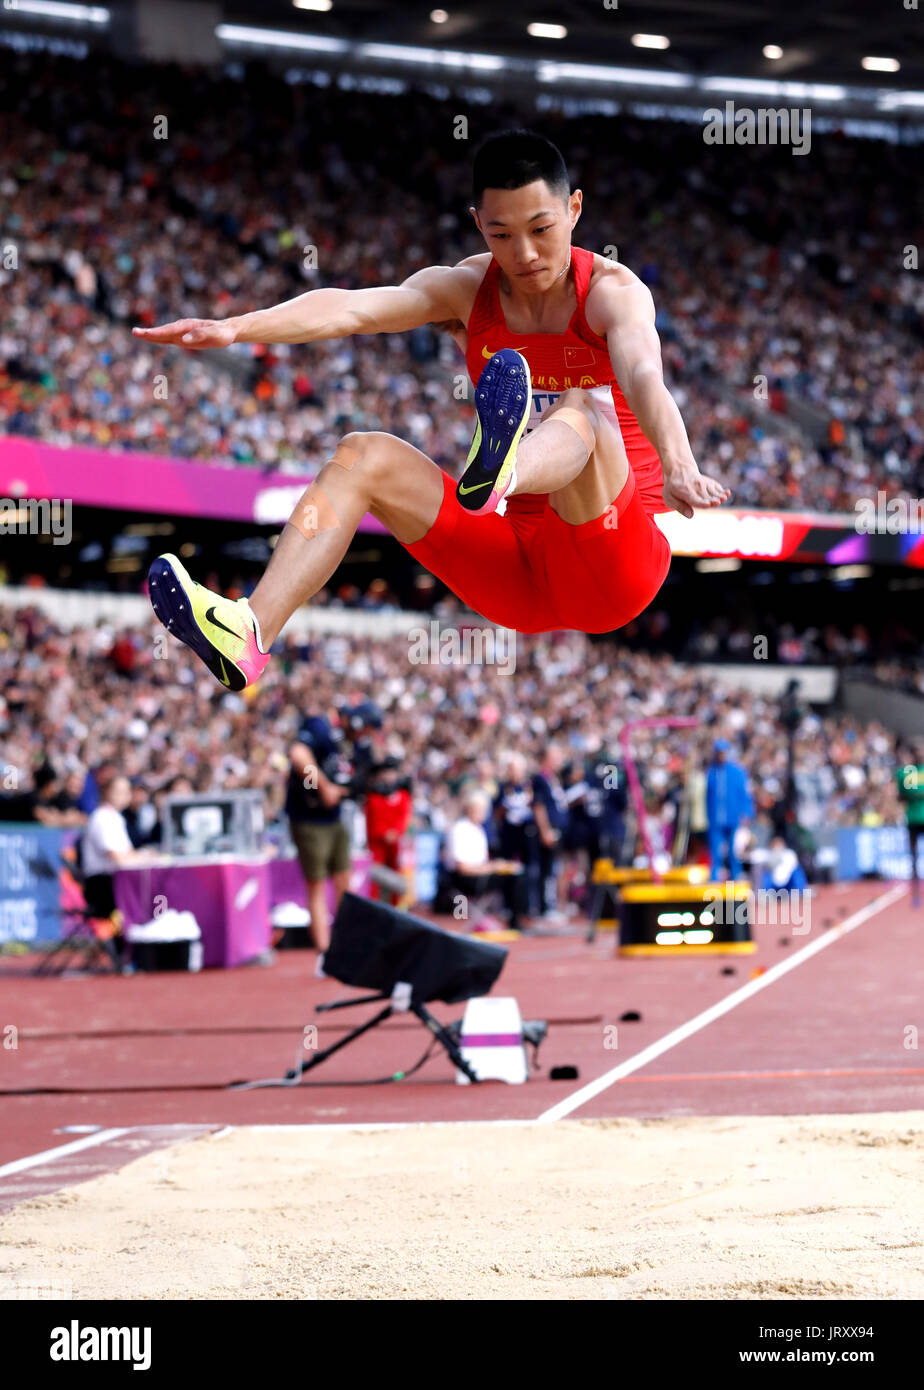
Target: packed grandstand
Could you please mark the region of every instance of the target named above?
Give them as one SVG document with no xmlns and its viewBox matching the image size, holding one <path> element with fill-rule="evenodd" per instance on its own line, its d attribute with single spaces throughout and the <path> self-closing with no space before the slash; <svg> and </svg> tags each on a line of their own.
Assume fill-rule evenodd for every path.
<svg viewBox="0 0 924 1390">
<path fill-rule="evenodd" d="M 451 384 L 462 363 L 450 338 L 436 330 L 318 343 L 307 349 L 242 345 L 214 359 L 155 350 L 131 338 L 130 327 L 185 315 L 220 317 L 278 301 L 308 288 L 396 283 L 425 264 L 449 263 L 483 248 L 467 211 L 470 142 L 453 139 L 455 100 L 423 91 L 362 95 L 241 66 L 220 76 L 193 69 L 141 68 L 98 56 L 83 61 L 6 57 L 0 75 L 0 235 L 7 255 L 0 273 L 0 430 L 63 445 L 76 443 L 312 473 L 347 427 L 385 429 L 413 442 L 451 473 L 458 474 L 468 446 L 470 408 Z M 668 382 L 685 418 L 695 454 L 730 488 L 738 505 L 853 512 L 863 496 L 920 496 L 924 490 L 924 286 L 904 254 L 921 226 L 924 147 L 817 134 L 809 159 L 776 147 L 708 147 L 690 122 L 525 111 L 498 101 L 482 108 L 485 131 L 523 118 L 547 130 L 563 149 L 586 199 L 576 242 L 622 260 L 652 286 Z M 387 151 L 368 157 L 369 128 L 388 129 Z M 160 373 L 170 374 L 168 393 L 151 386 Z"/>
<path fill-rule="evenodd" d="M 395 335 L 197 355 L 151 348 L 130 330 L 185 315 L 219 317 L 274 303 L 312 287 L 395 284 L 425 264 L 453 262 L 483 248 L 467 211 L 471 144 L 453 139 L 455 98 L 436 89 L 357 93 L 249 64 L 223 72 L 15 55 L 0 68 L 0 435 L 311 475 L 347 430 L 385 429 L 411 442 L 457 476 L 471 440 L 471 404 L 455 386 L 465 369 L 452 340 L 435 326 Z M 181 777 L 195 790 L 261 787 L 272 819 L 282 812 L 288 749 L 304 711 L 373 697 L 386 716 L 380 747 L 412 777 L 416 828 L 446 829 L 471 781 L 494 791 L 516 749 L 536 771 L 551 738 L 574 760 L 597 750 L 618 759 L 617 734 L 627 720 L 670 712 L 701 720 L 684 738 L 650 733 L 637 746 L 650 808 L 660 814 L 675 786 L 706 765 L 715 739 L 726 738 L 751 779 L 757 821 L 769 831 L 785 806 L 791 752 L 802 826 L 900 824 L 895 766 L 924 760 L 924 744 L 831 708 L 802 707 L 791 747 L 776 696 L 740 687 L 701 664 L 750 658 L 755 630 L 767 634 L 771 662 L 863 667 L 893 690 L 922 691 L 911 628 L 743 619 L 707 612 L 681 632 L 660 607 L 609 643 L 572 633 L 518 638 L 515 682 L 497 664 L 409 665 L 407 636 L 380 640 L 354 632 L 286 636 L 259 687 L 240 696 L 220 690 L 184 646 L 157 660 L 155 622 L 122 633 L 104 620 L 60 627 L 40 608 L 0 609 L 0 732 L 5 810 L 49 823 L 86 814 L 105 769 L 124 769 L 135 785 L 134 809 L 156 807 Z M 691 122 L 527 111 L 498 100 L 479 109 L 485 130 L 527 119 L 559 143 L 586 198 L 575 242 L 626 262 L 654 292 L 667 381 L 683 413 L 695 455 L 743 506 L 853 513 L 861 497 L 921 497 L 924 483 L 924 285 L 901 259 L 921 225 L 924 146 L 855 141 L 837 132 L 817 137 L 810 160 L 777 148 L 709 149 Z M 391 604 L 387 575 L 366 592 L 333 582 L 315 604 L 378 610 Z M 459 606 L 434 589 L 435 617 L 463 624 Z M 369 127 L 390 132 L 369 158 Z"/>
<path fill-rule="evenodd" d="M 734 686 L 719 668 L 703 669 L 579 634 L 517 635 L 514 662 L 413 662 L 407 633 L 387 639 L 339 632 L 287 637 L 258 686 L 240 696 L 221 689 L 187 648 L 171 647 L 169 661 L 160 655 L 153 618 L 149 630 L 119 630 L 105 621 L 65 631 L 37 608 L 0 609 L 0 730 L 9 813 L 56 823 L 43 808 L 64 812 L 92 806 L 93 787 L 102 770 L 120 768 L 134 781 L 136 806 L 157 805 L 181 776 L 198 792 L 254 786 L 265 790 L 270 820 L 282 813 L 289 748 L 306 710 L 335 713 L 338 706 L 373 699 L 385 717 L 377 751 L 402 767 L 414 786 L 415 827 L 444 831 L 468 782 L 495 791 L 514 751 L 526 755 L 528 773 L 538 772 L 550 740 L 559 743 L 567 763 L 601 751 L 616 766 L 622 757 L 619 731 L 627 721 L 666 714 L 697 717 L 701 725 L 689 734 L 645 730 L 634 743 L 651 808 L 660 813 L 693 768 L 706 768 L 715 739 L 726 738 L 751 779 L 757 825 L 769 830 L 787 800 L 788 737 L 777 698 Z M 811 831 L 825 825 L 882 825 L 902 822 L 893 772 L 904 762 L 924 762 L 924 739 L 903 740 L 883 725 L 804 706 L 793 742 L 800 823 Z M 460 625 L 458 606 L 448 602 L 434 612 L 438 623 Z"/>
</svg>

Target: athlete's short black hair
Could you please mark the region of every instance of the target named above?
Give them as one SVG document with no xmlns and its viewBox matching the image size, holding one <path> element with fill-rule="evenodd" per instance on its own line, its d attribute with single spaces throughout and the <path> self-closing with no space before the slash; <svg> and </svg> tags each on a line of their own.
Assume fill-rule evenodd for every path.
<svg viewBox="0 0 924 1390">
<path fill-rule="evenodd" d="M 535 132 L 522 128 L 503 130 L 487 138 L 475 153 L 473 167 L 473 198 L 475 207 L 479 206 L 485 188 L 516 189 L 543 179 L 552 190 L 564 199 L 569 198 L 570 182 L 566 166 L 560 150 L 550 141 Z"/>
</svg>

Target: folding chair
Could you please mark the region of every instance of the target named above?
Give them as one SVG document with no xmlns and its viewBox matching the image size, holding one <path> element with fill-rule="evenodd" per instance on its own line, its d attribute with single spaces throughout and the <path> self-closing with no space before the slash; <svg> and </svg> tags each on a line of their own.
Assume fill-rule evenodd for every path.
<svg viewBox="0 0 924 1390">
<path fill-rule="evenodd" d="M 108 945 L 121 929 L 122 917 L 118 910 L 108 917 L 101 917 L 88 908 L 83 889 L 83 877 L 76 846 L 63 851 L 57 868 L 42 854 L 31 862 L 31 870 L 36 877 L 55 880 L 60 888 L 60 906 L 50 912 L 62 921 L 62 936 L 50 951 L 45 952 L 32 973 L 37 976 L 57 975 L 72 967 L 75 955 L 81 960 L 80 968 L 88 972 L 114 973 L 118 967 L 115 951 Z"/>
</svg>

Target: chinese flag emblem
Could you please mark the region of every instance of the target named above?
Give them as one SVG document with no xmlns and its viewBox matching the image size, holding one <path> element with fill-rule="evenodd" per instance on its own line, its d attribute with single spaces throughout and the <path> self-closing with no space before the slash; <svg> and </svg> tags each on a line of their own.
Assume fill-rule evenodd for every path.
<svg viewBox="0 0 924 1390">
<path fill-rule="evenodd" d="M 596 363 L 594 349 L 589 346 L 566 346 L 564 350 L 565 367 L 569 369 L 574 368 L 595 367 Z"/>
</svg>

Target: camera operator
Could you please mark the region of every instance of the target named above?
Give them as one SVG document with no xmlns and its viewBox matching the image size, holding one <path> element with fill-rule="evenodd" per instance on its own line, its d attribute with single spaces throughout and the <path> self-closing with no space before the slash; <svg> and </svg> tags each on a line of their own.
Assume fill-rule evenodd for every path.
<svg viewBox="0 0 924 1390">
<path fill-rule="evenodd" d="M 348 828 L 344 821 L 341 802 L 351 793 L 353 766 L 342 730 L 323 715 L 304 718 L 289 751 L 290 765 L 285 804 L 285 810 L 306 884 L 313 945 L 322 952 L 327 950 L 330 934 L 330 918 L 326 897 L 327 880 L 332 880 L 336 906 L 349 886 L 351 845 Z"/>
<path fill-rule="evenodd" d="M 344 704 L 339 706 L 337 713 L 338 721 L 351 745 L 353 756 L 355 792 L 362 795 L 365 780 L 377 761 L 373 737 L 373 733 L 383 728 L 383 716 L 378 707 L 371 701 L 362 701 L 356 704 Z"/>
</svg>

